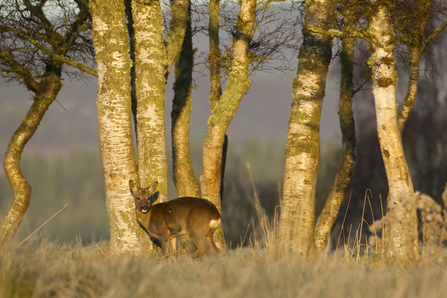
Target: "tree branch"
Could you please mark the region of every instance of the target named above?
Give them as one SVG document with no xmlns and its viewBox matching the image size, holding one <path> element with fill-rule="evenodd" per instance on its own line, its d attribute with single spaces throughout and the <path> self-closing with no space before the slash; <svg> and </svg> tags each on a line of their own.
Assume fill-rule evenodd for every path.
<svg viewBox="0 0 447 298">
<path fill-rule="evenodd" d="M 364 30 L 352 30 L 345 32 L 334 29 L 325 30 L 319 27 L 308 25 L 307 28 L 310 32 L 317 33 L 333 37 L 344 38 L 360 38 L 369 41 L 371 40 L 370 36 L 368 36 Z"/>
<path fill-rule="evenodd" d="M 425 50 L 426 46 L 438 35 L 447 27 L 447 22 L 444 23 L 444 24 L 439 27 L 428 37 L 427 38 L 423 43 L 422 47 L 421 48 L 420 54 L 422 54 Z"/>
<path fill-rule="evenodd" d="M 38 84 L 34 79 L 34 78 L 30 71 L 19 63 L 16 60 L 11 53 L 10 53 L 6 51 L 0 51 L 0 59 L 10 67 L 10 69 L 4 71 L 9 72 L 7 71 L 12 72 L 18 75 L 19 77 L 20 78 L 24 80 L 24 83 L 27 88 L 32 91 L 36 93 L 38 93 L 38 88 L 39 90 Z"/>
</svg>

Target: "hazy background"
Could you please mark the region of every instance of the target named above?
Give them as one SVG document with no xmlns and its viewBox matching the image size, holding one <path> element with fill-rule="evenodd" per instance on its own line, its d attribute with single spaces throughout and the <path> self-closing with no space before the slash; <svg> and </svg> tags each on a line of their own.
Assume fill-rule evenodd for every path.
<svg viewBox="0 0 447 298">
<path fill-rule="evenodd" d="M 98 132 L 96 114 L 96 78 L 92 78 L 87 82 L 66 80 L 56 102 L 52 104 L 36 133 L 26 146 L 22 158 L 22 168 L 32 187 L 31 203 L 26 216 L 15 238 L 19 243 L 68 202 L 69 206 L 47 224 L 33 237 L 66 242 L 108 239 L 109 231 L 98 146 Z M 251 231 L 248 227 L 251 218 L 255 216 L 252 204 L 253 190 L 245 163 L 250 163 L 257 191 L 269 216 L 273 217 L 275 206 L 279 205 L 280 189 L 284 166 L 284 147 L 292 100 L 291 87 L 296 72 L 278 73 L 258 73 L 251 77 L 252 87 L 243 100 L 228 130 L 229 144 L 222 216 L 228 244 L 235 246 Z M 416 188 L 438 197 L 447 181 L 444 153 L 446 144 L 442 112 L 445 105 L 445 94 L 441 76 L 435 85 L 426 88 L 421 94 L 417 107 L 424 112 L 412 114 L 416 132 L 407 134 L 408 143 L 418 145 L 410 150 L 409 162 Z M 361 218 L 365 197 L 371 201 L 372 210 L 367 211 L 365 218 L 369 222 L 381 215 L 381 200 L 385 201 L 387 189 L 385 176 L 375 129 L 374 105 L 370 90 L 366 88 L 356 94 L 354 104 L 358 141 L 358 163 L 353 183 L 347 195 L 351 197 L 345 228 L 355 231 Z M 317 216 L 321 210 L 341 161 L 341 135 L 338 120 L 339 64 L 336 58 L 330 68 L 321 121 L 321 135 L 322 154 L 317 187 Z M 14 83 L 7 84 L 2 82 L 0 86 L 0 152 L 3 158 L 8 141 L 31 106 L 32 94 Z M 202 146 L 210 110 L 208 101 L 209 85 L 206 76 L 195 81 L 197 85 L 193 92 L 193 109 L 191 117 L 191 146 L 192 158 L 197 178 L 200 171 Z M 12 192 L 2 170 L 0 176 L 0 216 L 2 217 L 12 202 Z M 170 168 L 170 115 L 173 95 L 171 75 L 166 92 L 166 120 Z M 399 101 L 403 98 L 407 83 L 404 75 L 399 81 Z M 345 197 L 335 232 L 339 231 L 348 201 Z M 431 101 L 431 109 L 442 115 L 437 118 L 422 108 L 428 106 Z M 177 197 L 172 182 L 169 191 L 170 198 Z M 429 126 L 427 118 L 433 121 Z M 432 147 L 438 148 L 430 153 Z M 425 169 L 422 176 L 421 168 Z"/>
</svg>

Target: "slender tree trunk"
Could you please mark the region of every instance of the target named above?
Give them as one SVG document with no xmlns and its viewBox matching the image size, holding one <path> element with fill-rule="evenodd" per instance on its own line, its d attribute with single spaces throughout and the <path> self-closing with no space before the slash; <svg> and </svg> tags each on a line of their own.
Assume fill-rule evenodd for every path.
<svg viewBox="0 0 447 298">
<path fill-rule="evenodd" d="M 303 34 L 304 40 L 300 50 L 297 74 L 293 84 L 293 100 L 285 151 L 285 169 L 283 183 L 283 195 L 280 220 L 280 237 L 286 245 L 294 245 L 300 253 L 307 254 L 312 250 L 314 243 L 315 191 L 320 153 L 320 142 L 319 135 L 320 119 L 323 99 L 325 94 L 326 78 L 331 57 L 332 37 L 310 32 L 307 28 L 308 24 L 325 29 L 333 28 L 335 17 L 334 13 L 336 1 L 329 0 L 313 1 L 306 1 L 305 23 L 303 27 Z"/>
<path fill-rule="evenodd" d="M 158 181 L 159 201 L 163 202 L 167 201 L 168 195 L 166 139 L 165 132 L 165 84 L 166 51 L 163 40 L 163 18 L 159 1 L 151 1 L 147 4 L 136 1 L 132 1 L 132 13 L 134 22 L 135 40 L 136 93 L 137 103 L 137 139 L 138 161 L 138 174 L 140 181 L 140 187 L 144 188 L 149 186 L 153 181 Z"/>
<path fill-rule="evenodd" d="M 220 67 L 220 55 L 221 57 L 219 46 L 219 33 L 220 11 L 220 0 L 209 0 L 209 25 L 208 29 L 209 35 L 209 51 L 208 56 L 210 67 L 210 94 L 209 99 L 212 110 L 216 104 L 219 100 L 222 94 L 221 80 Z"/>
<path fill-rule="evenodd" d="M 192 41 L 192 36 L 191 23 L 188 21 L 185 37 L 183 43 L 182 49 L 175 65 L 175 73 L 176 79 L 174 85 L 174 94 L 173 105 L 171 114 L 172 124 L 171 134 L 172 138 L 173 178 L 179 197 L 185 196 L 200 197 L 199 183 L 194 174 L 193 167 L 191 162 L 189 142 L 190 118 L 192 106 L 192 100 L 191 96 L 192 86 L 192 72 L 194 64 L 194 53 Z"/>
<path fill-rule="evenodd" d="M 254 24 L 254 16 L 256 5 L 256 0 L 242 0 L 236 24 L 236 33 L 233 43 L 233 55 L 231 63 L 231 70 L 226 88 L 220 99 L 212 109 L 211 115 L 208 121 L 208 129 L 205 138 L 203 149 L 203 159 L 201 175 L 200 174 L 201 196 L 211 201 L 221 210 L 221 199 L 220 195 L 221 187 L 221 175 L 223 147 L 225 139 L 225 133 L 243 97 L 246 93 L 250 85 L 248 74 L 249 59 L 248 54 L 252 32 Z M 215 233 L 215 241 L 217 245 L 221 249 L 225 247 L 225 241 L 221 225 Z"/>
<path fill-rule="evenodd" d="M 353 176 L 356 160 L 356 138 L 355 125 L 352 107 L 354 92 L 353 76 L 354 68 L 354 39 L 343 38 L 342 41 L 342 50 L 340 55 L 341 65 L 341 74 L 339 113 L 340 126 L 342 134 L 343 152 L 343 158 L 341 168 L 333 184 L 325 206 L 317 222 L 315 230 L 315 242 L 317 250 L 322 250 L 327 244 L 331 230 L 339 212 L 340 207 Z"/>
<path fill-rule="evenodd" d="M 410 47 L 409 59 L 408 64 L 409 62 L 409 73 L 410 71 L 408 91 L 405 98 L 404 98 L 402 107 L 399 113 L 398 120 L 398 126 L 400 135 L 402 135 L 406 122 L 413 107 L 416 97 L 418 89 L 419 75 L 419 65 L 421 58 L 421 52 L 419 47 Z"/>
<path fill-rule="evenodd" d="M 106 204 L 110 222 L 110 230 L 111 238 L 110 245 L 112 253 L 120 254 L 128 251 L 133 252 L 142 252 L 142 247 L 138 239 L 139 228 L 136 221 L 134 200 L 131 196 L 129 188 L 129 179 L 137 180 L 135 155 L 132 137 L 132 125 L 130 77 L 131 61 L 129 55 L 129 47 L 126 22 L 124 15 L 125 7 L 122 1 L 114 0 L 90 1 L 90 10 L 93 21 L 93 30 L 92 34 L 96 55 L 98 78 L 98 97 L 97 102 L 100 151 L 105 186 Z"/>
<path fill-rule="evenodd" d="M 174 63 L 178 58 L 178 56 L 183 46 L 183 42 L 188 26 L 191 26 L 190 15 L 190 0 L 171 0 L 171 11 L 172 17 L 169 26 L 169 30 L 167 34 L 166 43 L 167 60 L 166 73 L 166 78 L 167 78 Z"/>
<path fill-rule="evenodd" d="M 33 102 L 27 114 L 22 122 L 13 135 L 7 146 L 4 163 L 4 169 L 9 182 L 12 188 L 14 197 L 12 204 L 4 216 L 0 225 L 0 255 L 2 255 L 11 244 L 13 238 L 26 212 L 30 202 L 31 192 L 31 187 L 22 172 L 20 162 L 22 153 L 26 144 L 34 134 L 38 127 L 44 115 L 53 101 L 55 100 L 62 86 L 60 79 L 60 67 L 58 73 L 49 73 L 41 80 L 39 93 L 35 95 Z"/>
<path fill-rule="evenodd" d="M 398 128 L 396 94 L 396 85 L 397 79 L 394 64 L 394 37 L 390 14 L 386 7 L 378 4 L 376 15 L 372 17 L 370 24 L 370 33 L 375 41 L 373 53 L 369 60 L 373 73 L 373 91 L 375 102 L 378 136 L 388 181 L 390 202 L 391 209 L 401 213 L 401 221 L 390 226 L 390 244 L 389 253 L 401 260 L 415 258 L 419 256 L 417 233 L 417 216 L 415 206 L 403 206 L 402 199 L 413 195 L 414 191 L 412 182 L 404 154 L 400 133 Z"/>
<path fill-rule="evenodd" d="M 410 75 L 408 88 L 406 96 L 403 101 L 403 105 L 399 113 L 398 120 L 399 133 L 402 135 L 404 128 L 406 122 L 413 107 L 417 95 L 419 78 L 419 65 L 424 48 L 424 44 L 423 40 L 426 23 L 428 18 L 431 1 L 424 0 L 419 2 L 418 8 L 415 12 L 416 16 L 415 20 L 414 29 L 415 36 L 409 43 L 409 47 L 410 49 L 408 62 Z"/>
</svg>

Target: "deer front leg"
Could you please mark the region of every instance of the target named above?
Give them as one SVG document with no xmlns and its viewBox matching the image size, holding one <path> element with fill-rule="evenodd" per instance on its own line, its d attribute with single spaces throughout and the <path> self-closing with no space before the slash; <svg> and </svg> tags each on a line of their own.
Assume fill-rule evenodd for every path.
<svg viewBox="0 0 447 298">
<path fill-rule="evenodd" d="M 172 254 L 174 254 L 176 252 L 177 248 L 177 237 L 175 237 L 169 240 L 170 252 Z"/>
<path fill-rule="evenodd" d="M 163 257 L 165 257 L 169 255 L 170 251 L 170 240 L 169 240 L 166 238 L 162 239 L 160 239 L 161 244 L 162 252 Z"/>
</svg>

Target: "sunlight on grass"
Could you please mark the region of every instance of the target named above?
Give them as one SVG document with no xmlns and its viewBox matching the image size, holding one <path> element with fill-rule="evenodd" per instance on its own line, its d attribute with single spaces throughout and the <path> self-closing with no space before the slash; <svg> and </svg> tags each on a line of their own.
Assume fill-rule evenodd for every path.
<svg viewBox="0 0 447 298">
<path fill-rule="evenodd" d="M 43 241 L 38 248 L 26 249 L 16 253 L 10 253 L 0 261 L 0 297 L 440 297 L 447 289 L 446 257 L 428 256 L 416 264 L 402 265 L 388 261 L 373 253 L 359 257 L 346 255 L 341 249 L 335 253 L 304 257 L 291 252 L 285 253 L 278 251 L 273 247 L 261 249 L 251 248 L 240 248 L 232 250 L 228 254 L 209 258 L 199 258 L 189 255 L 180 255 L 174 259 L 163 259 L 157 254 L 149 256 L 111 256 L 106 242 L 94 243 L 87 246 L 58 246 Z"/>
</svg>

